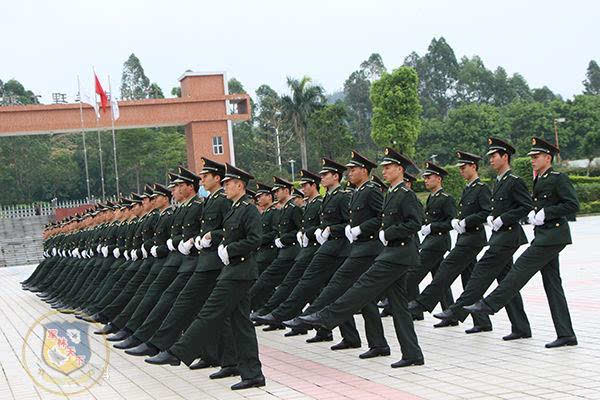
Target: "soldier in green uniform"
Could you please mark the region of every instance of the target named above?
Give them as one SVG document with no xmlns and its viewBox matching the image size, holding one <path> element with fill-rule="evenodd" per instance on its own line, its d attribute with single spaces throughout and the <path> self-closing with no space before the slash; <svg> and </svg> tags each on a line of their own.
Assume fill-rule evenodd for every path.
<svg viewBox="0 0 600 400">
<path fill-rule="evenodd" d="M 405 279 L 410 268 L 418 264 L 419 255 L 416 234 L 421 227 L 422 218 L 415 193 L 404 186 L 403 175 L 405 168 L 415 165 L 409 159 L 391 148 L 386 148 L 384 158 L 382 162 L 384 179 L 391 184 L 383 202 L 382 221 L 378 236 L 385 248 L 367 271 L 361 275 L 357 282 L 333 303 L 315 314 L 299 317 L 304 323 L 314 326 L 332 329 L 350 318 L 354 312 L 379 298 L 382 293 L 386 293 L 391 305 L 395 328 L 402 352 L 402 360 L 392 364 L 393 368 L 424 364 L 424 360 L 414 328 L 412 317 L 407 307 L 407 297 Z"/>
<path fill-rule="evenodd" d="M 476 265 L 464 291 L 454 304 L 442 312 L 434 315 L 437 319 L 463 321 L 469 314 L 461 307 L 472 304 L 481 299 L 495 278 L 501 282 L 513 265 L 512 257 L 516 250 L 528 241 L 519 222 L 533 208 L 531 198 L 524 181 L 512 173 L 510 169 L 510 159 L 515 150 L 509 143 L 497 138 L 488 138 L 489 147 L 488 154 L 491 166 L 498 174 L 493 188 L 491 213 L 486 220 L 493 230 L 489 243 L 490 247 Z M 520 294 L 516 294 L 506 308 L 510 320 L 512 325 L 511 334 L 504 336 L 502 340 L 512 340 L 531 337 L 530 325 L 524 310 Z"/>
<path fill-rule="evenodd" d="M 125 340 L 114 345 L 117 349 L 131 349 L 144 343 L 134 335 L 139 330 L 140 336 L 151 334 L 159 327 L 160 323 L 191 276 L 191 271 L 178 271 L 183 266 L 195 265 L 197 258 L 187 257 L 180 251 L 182 242 L 193 247 L 194 239 L 198 232 L 203 204 L 196 196 L 199 186 L 199 177 L 183 167 L 179 167 L 179 172 L 172 183 L 175 185 L 174 194 L 180 204 L 174 212 L 171 235 L 166 244 L 169 251 L 169 255 L 163 264 L 159 274 L 148 289 L 144 297 L 123 329 L 124 333 L 116 332 L 120 336 L 126 336 Z M 157 313 L 152 316 L 153 312 Z"/>
<path fill-rule="evenodd" d="M 233 335 L 233 342 L 238 353 L 239 360 L 237 368 L 242 380 L 230 388 L 234 390 L 265 386 L 265 379 L 262 373 L 255 330 L 249 318 L 250 308 L 249 290 L 253 282 L 257 277 L 257 266 L 255 260 L 255 253 L 260 244 L 261 232 L 260 215 L 256 207 L 246 201 L 245 189 L 249 180 L 254 178 L 246 172 L 228 164 L 224 180 L 226 196 L 234 203 L 223 224 L 223 239 L 218 249 L 219 256 L 225 265 L 214 288 L 194 321 L 176 343 L 166 351 L 161 353 L 163 359 L 157 360 L 157 364 L 179 365 L 182 360 L 188 366 L 202 352 L 208 343 L 220 340 L 223 322 L 230 318 Z"/>
<path fill-rule="evenodd" d="M 291 268 L 300 249 L 296 239 L 296 234 L 301 229 L 302 210 L 295 204 L 291 195 L 293 190 L 293 184 L 279 177 L 274 176 L 274 187 L 278 202 L 282 205 L 277 223 L 277 236 L 273 242 L 278 249 L 278 254 L 276 258 L 263 272 L 250 290 L 251 306 L 253 310 L 257 310 L 262 307 L 272 294 L 276 286 L 280 284 Z M 273 324 L 275 329 L 281 324 Z"/>
<path fill-rule="evenodd" d="M 381 225 L 381 215 L 383 200 L 381 188 L 369 179 L 370 172 L 377 165 L 353 150 L 351 159 L 346 166 L 348 170 L 348 181 L 356 188 L 352 193 L 349 206 L 350 220 L 345 229 L 345 235 L 351 245 L 350 254 L 339 268 L 319 295 L 302 314 L 309 315 L 322 309 L 333 302 L 347 291 L 372 264 L 376 257 L 381 253 L 383 246 L 376 235 Z M 380 316 L 375 302 L 370 302 L 362 308 L 361 312 L 365 322 L 365 328 L 369 350 L 358 356 L 363 359 L 390 355 L 390 348 L 385 338 Z M 331 347 L 332 350 L 341 350 L 351 348 L 357 348 L 361 346 L 361 340 L 355 325 L 354 317 L 339 326 L 343 341 Z M 294 323 L 301 324 L 301 320 L 295 319 Z"/>
<path fill-rule="evenodd" d="M 562 286 L 559 270 L 559 254 L 567 245 L 572 243 L 567 217 L 577 212 L 579 208 L 579 203 L 574 189 L 567 175 L 552 170 L 553 157 L 559 152 L 558 148 L 540 138 L 533 137 L 531 150 L 528 154 L 531 158 L 535 176 L 532 196 L 534 208 L 528 215 L 529 222 L 534 225 L 534 239 L 531 244 L 517 260 L 508 274 L 495 290 L 484 299 L 464 309 L 470 312 L 482 312 L 491 315 L 504 307 L 537 272 L 541 271 L 544 287 L 558 339 L 545 345 L 546 348 L 577 345 L 577 340 L 572 327 L 569 310 Z"/>
<path fill-rule="evenodd" d="M 413 301 L 419 293 L 419 285 L 429 271 L 435 277 L 446 252 L 450 251 L 451 247 L 450 232 L 452 228 L 450 221 L 456 216 L 456 206 L 453 198 L 443 190 L 443 179 L 449 174 L 446 170 L 431 162 L 427 162 L 423 173 L 425 188 L 431 192 L 427 199 L 424 211 L 425 215 L 424 224 L 419 233 L 423 238 L 420 247 L 420 264 L 416 267 L 411 269 L 407 277 L 407 285 L 408 299 Z M 441 301 L 443 309 L 447 308 L 453 303 L 452 290 L 448 287 L 444 292 Z M 434 325 L 434 328 L 459 325 L 457 321 L 447 320 Z"/>
<path fill-rule="evenodd" d="M 301 249 L 296 258 L 292 267 L 276 290 L 266 303 L 257 311 L 251 314 L 251 320 L 256 320 L 257 317 L 266 315 L 272 311 L 288 298 L 295 287 L 297 285 L 320 245 L 317 241 L 315 235 L 315 231 L 319 228 L 322 199 L 319 193 L 321 177 L 307 170 L 302 169 L 300 172 L 300 181 L 303 194 L 307 199 L 305 207 L 303 211 L 301 228 L 296 235 L 296 239 L 299 244 Z M 303 329 L 293 329 L 284 335 L 288 337 L 306 334 L 308 330 Z M 323 336 L 328 336 L 329 332 L 321 332 Z"/>
<path fill-rule="evenodd" d="M 478 170 L 481 157 L 462 151 L 457 151 L 458 165 L 461 175 L 468 182 L 460 197 L 458 216 L 450 221 L 450 225 L 458 233 L 456 245 L 444 259 L 432 281 L 417 298 L 409 303 L 409 309 L 414 313 L 431 312 L 460 273 L 463 287 L 466 288 L 476 261 L 476 257 L 487 243 L 486 233 L 483 225 L 491 210 L 491 190 L 479 179 Z M 464 332 L 470 334 L 492 330 L 492 324 L 488 316 L 473 313 L 474 326 Z"/>
<path fill-rule="evenodd" d="M 259 268 L 259 277 L 270 264 L 274 261 L 277 256 L 278 250 L 274 242 L 278 235 L 277 227 L 275 223 L 276 219 L 275 217 L 278 212 L 273 202 L 274 196 L 271 187 L 262 183 L 257 183 L 257 189 L 255 198 L 258 207 L 261 211 L 261 224 L 262 228 L 261 243 L 256 255 L 256 261 Z"/>
<path fill-rule="evenodd" d="M 345 236 L 345 230 L 349 220 L 349 193 L 341 189 L 340 182 L 346 167 L 330 159 L 322 158 L 321 182 L 327 189 L 327 193 L 321 204 L 320 225 L 314 232 L 316 241 L 321 244 L 301 278 L 287 299 L 280 304 L 277 308 L 267 315 L 257 317 L 258 321 L 269 324 L 275 324 L 290 320 L 289 325 L 293 324 L 291 320 L 299 315 L 306 304 L 314 299 L 320 291 L 327 283 L 345 259 L 349 253 L 349 243 Z M 326 336 L 316 337 L 310 342 L 331 341 L 332 337 L 328 331 Z"/>
</svg>

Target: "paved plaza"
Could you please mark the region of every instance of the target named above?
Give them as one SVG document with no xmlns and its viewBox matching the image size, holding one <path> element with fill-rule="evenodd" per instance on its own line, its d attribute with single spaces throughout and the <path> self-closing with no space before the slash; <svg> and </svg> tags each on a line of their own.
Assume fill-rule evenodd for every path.
<svg viewBox="0 0 600 400">
<path fill-rule="evenodd" d="M 234 392 L 228 388 L 239 378 L 211 380 L 207 376 L 216 369 L 192 371 L 183 365 L 179 367 L 153 366 L 106 345 L 103 337 L 92 334 L 93 325 L 83 337 L 75 337 L 86 355 L 86 367 L 58 378 L 50 373 L 46 358 L 54 356 L 47 346 L 49 324 L 65 324 L 78 321 L 73 316 L 52 313 L 49 306 L 32 293 L 21 290 L 19 283 L 33 271 L 34 266 L 0 268 L 0 399 L 48 399 L 59 398 L 88 399 L 309 399 L 534 399 L 600 399 L 600 263 L 600 217 L 584 217 L 571 224 L 574 242 L 561 255 L 561 273 L 579 346 L 545 350 L 544 344 L 556 338 L 539 273 L 522 291 L 524 303 L 533 331 L 532 339 L 505 342 L 500 338 L 511 330 L 504 310 L 492 317 L 494 328 L 492 332 L 467 335 L 463 331 L 471 326 L 470 318 L 458 327 L 434 329 L 435 319 L 427 313 L 424 321 L 416 322 L 416 328 L 426 361 L 426 365 L 402 369 L 391 369 L 389 365 L 401 357 L 391 318 L 384 318 L 384 326 L 392 351 L 392 356 L 360 361 L 357 355 L 366 350 L 366 340 L 363 334 L 363 348 L 335 352 L 328 349 L 341 338 L 336 330 L 334 343 L 305 344 L 306 336 L 283 338 L 283 331 L 265 332 L 258 328 L 261 360 L 267 381 L 267 387 Z M 456 298 L 462 290 L 459 282 L 452 287 Z M 362 333 L 362 318 L 356 316 L 357 325 Z M 532 227 L 526 226 L 526 232 L 531 239 Z"/>
</svg>

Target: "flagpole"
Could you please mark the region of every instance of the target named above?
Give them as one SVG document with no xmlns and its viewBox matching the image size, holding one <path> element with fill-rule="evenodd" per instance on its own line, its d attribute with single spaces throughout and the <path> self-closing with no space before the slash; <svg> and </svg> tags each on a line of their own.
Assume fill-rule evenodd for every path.
<svg viewBox="0 0 600 400">
<path fill-rule="evenodd" d="M 99 148 L 99 153 L 100 169 L 101 179 L 102 199 L 103 203 L 105 200 L 105 185 L 103 169 L 102 151 L 101 142 L 101 137 L 99 127 L 99 119 L 97 115 L 96 117 L 96 125 L 97 133 Z M 98 102 L 97 101 L 96 95 L 96 90 L 94 90 L 94 101 Z M 95 68 L 94 70 L 93 68 L 94 74 L 94 78 L 96 78 Z"/>
<path fill-rule="evenodd" d="M 79 102 L 80 108 L 80 115 L 81 129 L 83 145 L 84 161 L 86 177 L 87 196 L 88 202 L 91 197 L 90 185 L 89 172 L 87 154 L 86 142 L 85 135 L 83 118 L 82 103 L 80 83 L 79 75 L 77 75 L 78 91 Z"/>
<path fill-rule="evenodd" d="M 117 155 L 116 140 L 115 133 L 114 114 L 113 101 L 112 103 L 113 98 L 113 94 L 111 84 L 110 75 L 108 75 L 109 89 L 110 94 L 111 98 L 111 116 L 112 134 L 113 148 L 114 164 L 116 183 L 116 195 L 119 196 L 119 178 L 117 164 Z M 116 98 L 114 101 L 116 102 Z"/>
</svg>

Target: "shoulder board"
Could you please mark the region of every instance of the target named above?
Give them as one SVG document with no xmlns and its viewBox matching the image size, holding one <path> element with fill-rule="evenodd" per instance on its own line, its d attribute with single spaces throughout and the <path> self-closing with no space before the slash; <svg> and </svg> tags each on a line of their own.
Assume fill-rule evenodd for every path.
<svg viewBox="0 0 600 400">
<path fill-rule="evenodd" d="M 246 206 L 249 206 L 251 204 L 246 201 L 242 201 L 241 203 Z"/>
<path fill-rule="evenodd" d="M 199 200 L 194 200 L 194 203 L 201 205 L 203 204 L 203 201 Z"/>
<path fill-rule="evenodd" d="M 560 175 L 561 173 L 556 171 L 552 171 L 551 174 L 556 175 Z"/>
<path fill-rule="evenodd" d="M 407 187 L 402 186 L 401 188 L 406 192 L 410 192 L 410 189 L 405 188 Z"/>
<path fill-rule="evenodd" d="M 440 194 L 446 197 L 450 196 L 449 195 L 443 192 Z"/>
<path fill-rule="evenodd" d="M 519 177 L 518 176 L 513 174 L 509 174 L 510 177 L 517 179 L 519 179 Z"/>
<path fill-rule="evenodd" d="M 477 182 L 476 185 L 483 186 L 484 186 L 486 185 L 482 182 Z"/>
</svg>

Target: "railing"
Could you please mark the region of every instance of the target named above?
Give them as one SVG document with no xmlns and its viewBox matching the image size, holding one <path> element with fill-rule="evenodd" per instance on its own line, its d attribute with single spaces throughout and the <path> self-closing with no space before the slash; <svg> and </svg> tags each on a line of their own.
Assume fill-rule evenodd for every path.
<svg viewBox="0 0 600 400">
<path fill-rule="evenodd" d="M 0 218 L 20 218 L 36 216 L 49 216 L 54 215 L 56 209 L 67 209 L 80 207 L 86 205 L 93 205 L 100 201 L 96 198 L 92 198 L 90 199 L 74 200 L 46 202 L 35 203 L 26 205 L 20 205 L 0 206 Z M 106 200 L 115 201 L 115 198 L 109 198 Z"/>
</svg>

